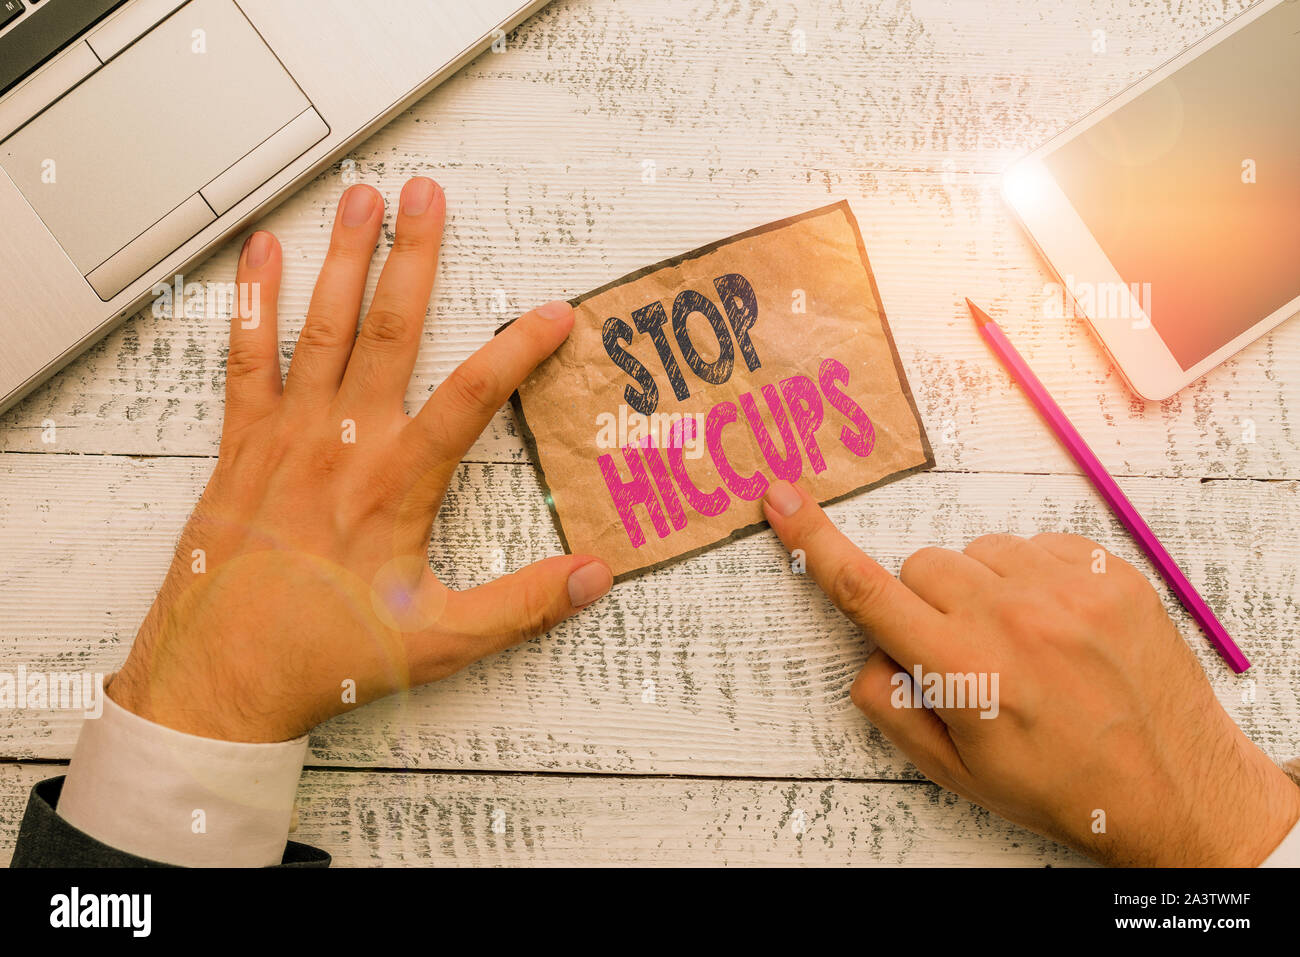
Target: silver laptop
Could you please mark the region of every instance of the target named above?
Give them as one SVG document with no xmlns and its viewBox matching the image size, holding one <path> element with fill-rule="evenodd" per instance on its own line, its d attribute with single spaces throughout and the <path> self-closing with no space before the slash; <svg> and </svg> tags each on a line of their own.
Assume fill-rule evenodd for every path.
<svg viewBox="0 0 1300 957">
<path fill-rule="evenodd" d="M 186 269 L 301 183 L 336 161 L 343 153 L 547 2 L 514 0 L 0 0 L 0 336 L 0 413 L 144 303 L 154 285 Z"/>
</svg>

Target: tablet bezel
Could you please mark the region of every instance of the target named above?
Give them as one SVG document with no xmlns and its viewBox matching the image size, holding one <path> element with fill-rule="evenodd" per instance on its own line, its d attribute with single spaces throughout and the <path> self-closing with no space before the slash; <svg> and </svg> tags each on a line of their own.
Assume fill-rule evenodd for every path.
<svg viewBox="0 0 1300 957">
<path fill-rule="evenodd" d="M 1003 176 L 1003 194 L 1010 207 L 1075 304 L 1076 314 L 1084 316 L 1132 389 L 1145 399 L 1156 401 L 1167 398 L 1300 311 L 1300 295 L 1184 371 L 1149 320 L 1144 309 L 1043 162 L 1045 158 L 1228 37 L 1287 0 L 1266 0 L 1247 9 L 1010 167 Z M 1119 317 L 1094 317 L 1079 307 L 1075 291 L 1084 288 L 1114 291 L 1126 308 Z"/>
</svg>

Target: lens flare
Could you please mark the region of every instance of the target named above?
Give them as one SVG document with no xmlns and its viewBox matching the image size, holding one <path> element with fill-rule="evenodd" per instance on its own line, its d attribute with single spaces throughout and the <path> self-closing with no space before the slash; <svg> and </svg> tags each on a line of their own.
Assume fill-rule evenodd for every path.
<svg viewBox="0 0 1300 957">
<path fill-rule="evenodd" d="M 1040 208 L 1049 195 L 1052 184 L 1051 176 L 1041 163 L 1029 160 L 1016 164 L 1003 175 L 1003 193 L 1010 204 L 1019 211 Z"/>
</svg>

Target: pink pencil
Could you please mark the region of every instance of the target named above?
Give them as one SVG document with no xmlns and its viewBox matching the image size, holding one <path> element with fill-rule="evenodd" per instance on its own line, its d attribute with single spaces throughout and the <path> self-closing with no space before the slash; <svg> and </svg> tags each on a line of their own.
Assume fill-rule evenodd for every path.
<svg viewBox="0 0 1300 957">
<path fill-rule="evenodd" d="M 1043 418 L 1118 518 L 1158 569 L 1169 586 L 1236 674 L 1244 673 L 1251 665 L 1211 610 L 1039 380 L 994 321 L 970 300 L 965 299 L 981 335 L 1018 383 Z"/>
</svg>

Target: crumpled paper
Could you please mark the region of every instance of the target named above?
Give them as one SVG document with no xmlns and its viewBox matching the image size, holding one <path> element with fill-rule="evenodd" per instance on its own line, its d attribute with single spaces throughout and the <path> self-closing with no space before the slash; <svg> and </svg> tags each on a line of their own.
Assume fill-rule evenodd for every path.
<svg viewBox="0 0 1300 957">
<path fill-rule="evenodd" d="M 890 333 L 860 233 L 847 202 L 843 201 L 722 240 L 627 275 L 572 301 L 577 319 L 568 340 L 523 383 L 512 399 L 517 420 L 547 491 L 547 501 L 567 552 L 594 554 L 607 562 L 619 581 L 765 527 L 761 494 L 775 477 L 795 480 L 823 504 L 933 466 L 933 455 Z"/>
</svg>

